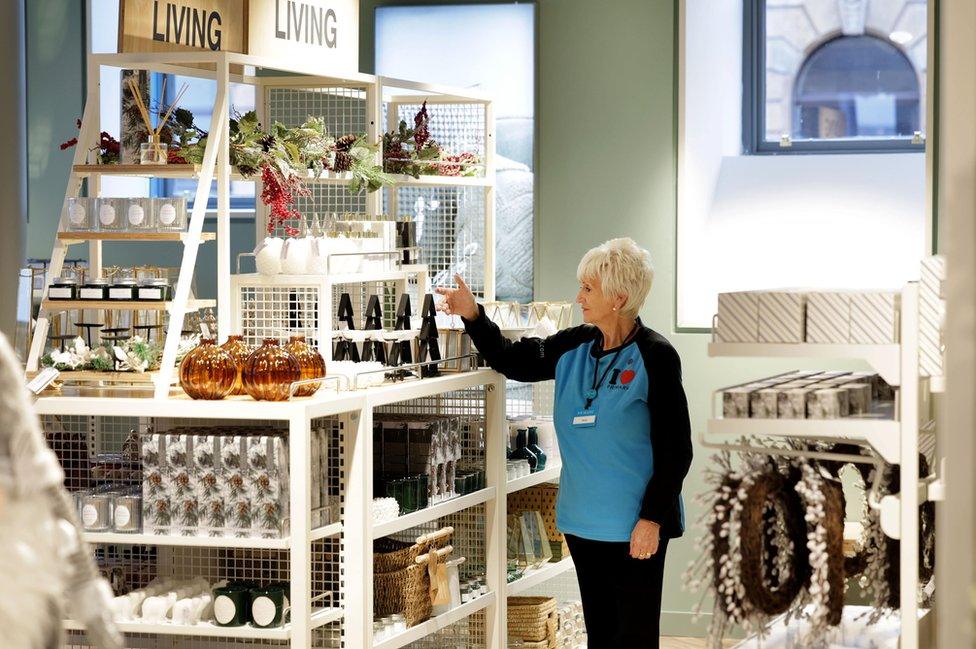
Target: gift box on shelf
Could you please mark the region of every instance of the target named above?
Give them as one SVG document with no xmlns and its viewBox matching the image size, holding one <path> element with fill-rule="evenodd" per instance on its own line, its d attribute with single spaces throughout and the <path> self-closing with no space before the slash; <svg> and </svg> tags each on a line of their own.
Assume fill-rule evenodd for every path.
<svg viewBox="0 0 976 649">
<path fill-rule="evenodd" d="M 864 291 L 851 294 L 851 343 L 864 344 L 891 344 L 899 342 L 900 309 L 901 294 L 896 291 Z"/>
<path fill-rule="evenodd" d="M 828 292 L 811 292 L 807 297 L 806 342 L 821 344 L 846 344 L 850 342 L 851 300 L 851 291 L 830 291 Z"/>
<path fill-rule="evenodd" d="M 718 297 L 718 308 L 715 331 L 715 340 L 719 342 L 738 343 L 758 342 L 759 338 L 759 294 L 755 292 L 736 292 L 732 293 L 721 293 Z"/>
<path fill-rule="evenodd" d="M 919 362 L 921 376 L 944 376 L 944 329 L 946 304 L 944 286 L 946 278 L 946 265 L 944 256 L 937 255 L 923 258 L 921 266 L 921 278 L 919 290 Z"/>
<path fill-rule="evenodd" d="M 781 291 L 763 291 L 758 294 L 758 310 L 759 320 L 758 341 L 762 343 L 801 343 L 805 341 L 806 312 L 806 295 L 803 291 L 785 290 Z"/>
</svg>

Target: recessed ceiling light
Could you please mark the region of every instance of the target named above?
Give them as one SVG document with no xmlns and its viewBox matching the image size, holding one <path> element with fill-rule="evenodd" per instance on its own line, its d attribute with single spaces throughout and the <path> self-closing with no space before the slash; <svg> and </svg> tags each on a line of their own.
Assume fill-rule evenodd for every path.
<svg viewBox="0 0 976 649">
<path fill-rule="evenodd" d="M 911 41 L 913 37 L 912 34 L 905 31 L 895 31 L 889 34 L 890 40 L 898 44 L 905 44 Z"/>
</svg>

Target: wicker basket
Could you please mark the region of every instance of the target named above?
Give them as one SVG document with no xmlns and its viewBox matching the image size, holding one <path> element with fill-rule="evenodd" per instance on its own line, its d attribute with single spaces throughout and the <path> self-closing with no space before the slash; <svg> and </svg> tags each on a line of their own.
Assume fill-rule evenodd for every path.
<svg viewBox="0 0 976 649">
<path fill-rule="evenodd" d="M 374 614 L 378 616 L 401 614 L 405 617 L 407 626 L 411 627 L 430 618 L 432 606 L 430 595 L 430 581 L 427 565 L 414 563 L 416 558 L 432 549 L 441 548 L 449 544 L 452 536 L 444 535 L 434 541 L 417 544 L 409 544 L 391 539 L 380 539 L 374 542 Z"/>
<path fill-rule="evenodd" d="M 556 608 L 556 599 L 547 597 L 509 597 L 507 601 L 508 629 L 508 636 L 522 639 L 525 643 L 544 643 L 537 646 L 556 648 L 556 634 L 558 627 L 558 614 Z"/>
</svg>

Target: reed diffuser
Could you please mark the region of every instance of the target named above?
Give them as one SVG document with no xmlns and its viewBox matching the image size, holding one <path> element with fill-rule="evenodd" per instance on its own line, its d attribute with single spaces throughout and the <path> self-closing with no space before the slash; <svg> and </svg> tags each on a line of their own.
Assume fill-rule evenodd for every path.
<svg viewBox="0 0 976 649">
<path fill-rule="evenodd" d="M 188 87 L 186 83 L 182 86 L 176 98 L 156 127 L 152 126 L 149 112 L 135 79 L 129 78 L 127 82 L 147 131 L 149 135 L 145 143 L 140 144 L 140 153 L 139 160 L 140 164 L 151 164 L 162 165 L 168 163 L 168 144 L 162 142 L 160 136 L 163 129 Z M 164 77 L 161 95 L 165 96 L 166 79 Z"/>
</svg>

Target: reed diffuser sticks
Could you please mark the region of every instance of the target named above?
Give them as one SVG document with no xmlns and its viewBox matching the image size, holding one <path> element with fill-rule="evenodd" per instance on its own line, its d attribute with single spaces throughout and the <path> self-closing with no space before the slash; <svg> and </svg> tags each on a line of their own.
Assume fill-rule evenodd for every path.
<svg viewBox="0 0 976 649">
<path fill-rule="evenodd" d="M 129 89 L 133 96 L 137 107 L 146 127 L 149 137 L 150 143 L 155 149 L 156 159 L 163 159 L 159 136 L 172 114 L 175 108 L 179 103 L 188 88 L 188 84 L 183 84 L 175 99 L 171 104 L 166 112 L 155 128 L 152 125 L 150 113 L 137 84 L 134 79 L 130 78 L 127 81 Z M 164 76 L 162 94 L 165 97 L 165 91 L 166 79 Z"/>
</svg>

